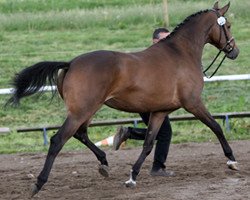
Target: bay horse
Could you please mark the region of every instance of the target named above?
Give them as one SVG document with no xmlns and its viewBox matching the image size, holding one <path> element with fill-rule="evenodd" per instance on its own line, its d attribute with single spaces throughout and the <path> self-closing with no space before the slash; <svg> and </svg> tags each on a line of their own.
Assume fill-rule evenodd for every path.
<svg viewBox="0 0 250 200">
<path fill-rule="evenodd" d="M 152 150 L 154 141 L 165 116 L 178 109 L 183 108 L 192 114 L 211 129 L 217 137 L 221 145 L 225 155 L 229 159 L 227 163 L 230 169 L 237 169 L 237 162 L 219 124 L 215 121 L 202 102 L 201 95 L 204 83 L 202 69 L 202 52 L 205 44 L 210 43 L 225 53 L 229 59 L 234 59 L 239 55 L 239 50 L 230 32 L 230 24 L 223 15 L 229 10 L 230 2 L 220 9 L 217 1 L 211 9 L 203 10 L 191 15 L 175 28 L 173 32 L 165 39 L 140 52 L 128 53 L 100 50 L 81 55 L 68 62 L 41 62 L 24 69 L 15 76 L 13 84 L 15 88 L 13 95 L 8 102 L 15 104 L 23 97 L 36 93 L 49 82 L 51 85 L 56 83 L 60 94 L 64 101 L 67 109 L 67 116 L 63 124 L 56 134 L 50 139 L 50 145 L 44 166 L 39 175 L 32 191 L 32 196 L 39 192 L 47 180 L 55 159 L 65 143 L 73 136 L 87 146 L 96 156 L 100 163 L 99 172 L 104 176 L 108 176 L 108 164 L 105 153 L 93 144 L 88 137 L 87 128 L 93 116 L 103 104 L 122 111 L 141 113 L 150 112 L 150 118 L 146 136 L 141 154 L 133 166 L 131 171 L 129 180 L 124 183 L 129 187 L 136 186 L 136 178 L 144 161 Z M 63 72 L 58 74 L 59 69 Z"/>
</svg>

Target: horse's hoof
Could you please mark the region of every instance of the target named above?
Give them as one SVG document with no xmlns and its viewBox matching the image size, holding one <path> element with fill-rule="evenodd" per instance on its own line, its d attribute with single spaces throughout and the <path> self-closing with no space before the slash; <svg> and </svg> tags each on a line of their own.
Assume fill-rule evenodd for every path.
<svg viewBox="0 0 250 200">
<path fill-rule="evenodd" d="M 136 186 L 136 181 L 135 181 L 130 178 L 129 180 L 125 182 L 126 187 L 130 187 L 131 188 Z"/>
<path fill-rule="evenodd" d="M 233 161 L 229 160 L 227 163 L 228 168 L 233 170 L 237 170 L 238 171 L 239 170 L 237 161 Z"/>
<path fill-rule="evenodd" d="M 31 197 L 34 197 L 39 191 L 39 190 L 36 184 L 34 184 L 33 186 L 32 184 L 31 193 Z"/>
<path fill-rule="evenodd" d="M 106 165 L 99 165 L 99 169 L 98 170 L 101 175 L 105 177 L 109 177 L 109 167 Z"/>
</svg>

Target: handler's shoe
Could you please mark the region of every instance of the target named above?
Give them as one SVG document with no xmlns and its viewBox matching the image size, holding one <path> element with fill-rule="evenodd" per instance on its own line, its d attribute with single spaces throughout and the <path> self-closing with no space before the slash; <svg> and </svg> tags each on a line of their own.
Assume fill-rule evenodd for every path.
<svg viewBox="0 0 250 200">
<path fill-rule="evenodd" d="M 121 126 L 120 125 L 117 129 L 117 131 L 114 137 L 113 142 L 113 148 L 114 150 L 118 150 L 121 144 L 129 138 L 130 134 L 128 128 Z"/>
<path fill-rule="evenodd" d="M 158 169 L 160 170 L 151 170 L 150 175 L 153 176 L 160 176 L 167 177 L 171 177 L 175 176 L 175 173 L 172 171 L 168 171 L 162 168 Z"/>
</svg>

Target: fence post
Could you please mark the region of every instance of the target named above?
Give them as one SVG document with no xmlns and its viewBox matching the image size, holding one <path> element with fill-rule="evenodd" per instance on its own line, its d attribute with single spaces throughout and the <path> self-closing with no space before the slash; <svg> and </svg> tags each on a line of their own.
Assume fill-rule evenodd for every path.
<svg viewBox="0 0 250 200">
<path fill-rule="evenodd" d="M 134 127 L 136 128 L 138 124 L 137 120 L 134 120 Z"/>
<path fill-rule="evenodd" d="M 225 115 L 225 119 L 226 131 L 229 132 L 230 132 L 230 128 L 229 117 L 228 115 Z"/>
<path fill-rule="evenodd" d="M 167 0 L 163 0 L 163 11 L 164 25 L 165 27 L 169 27 L 169 20 L 168 5 L 168 1 Z"/>
<path fill-rule="evenodd" d="M 47 131 L 45 127 L 43 129 L 43 134 L 44 144 L 45 146 L 48 145 Z"/>
</svg>

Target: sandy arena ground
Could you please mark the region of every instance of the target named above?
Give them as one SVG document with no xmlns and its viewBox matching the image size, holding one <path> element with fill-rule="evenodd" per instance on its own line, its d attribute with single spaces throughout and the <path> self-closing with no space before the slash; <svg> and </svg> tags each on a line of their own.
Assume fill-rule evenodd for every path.
<svg viewBox="0 0 250 200">
<path fill-rule="evenodd" d="M 54 165 L 47 184 L 43 188 L 33 199 L 46 200 L 52 200 L 56 199 L 65 200 L 101 199 L 142 200 L 148 199 L 181 200 L 250 200 L 250 141 L 235 141 L 230 143 L 240 167 L 239 172 L 229 170 L 226 165 L 227 160 L 223 155 L 221 147 L 218 143 L 204 143 L 200 144 L 192 143 L 173 145 L 171 147 L 167 165 L 169 169 L 175 171 L 176 177 L 150 177 L 149 172 L 152 161 L 152 153 L 146 160 L 138 177 L 136 188 L 126 188 L 123 183 L 128 179 L 131 166 L 137 158 L 142 148 L 128 149 L 123 149 L 116 152 L 110 149 L 105 149 L 110 167 L 110 178 L 104 178 L 99 174 L 97 168 L 98 162 L 94 155 L 88 150 L 73 152 L 66 152 L 62 153 L 58 156 Z M 17 154 L 13 155 L 0 155 L 0 200 L 20 200 L 29 199 L 30 186 L 36 181 L 35 177 L 39 174 L 45 159 L 45 154 Z"/>
</svg>

